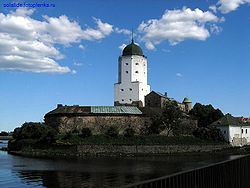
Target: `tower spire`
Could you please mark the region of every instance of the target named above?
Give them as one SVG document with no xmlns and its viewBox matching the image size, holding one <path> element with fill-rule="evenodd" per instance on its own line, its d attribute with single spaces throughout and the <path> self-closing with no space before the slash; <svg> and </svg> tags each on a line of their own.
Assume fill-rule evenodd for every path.
<svg viewBox="0 0 250 188">
<path fill-rule="evenodd" d="M 133 31 L 133 27 L 132 29 L 132 43 L 134 43 L 134 38 L 133 33 L 134 35 Z"/>
</svg>

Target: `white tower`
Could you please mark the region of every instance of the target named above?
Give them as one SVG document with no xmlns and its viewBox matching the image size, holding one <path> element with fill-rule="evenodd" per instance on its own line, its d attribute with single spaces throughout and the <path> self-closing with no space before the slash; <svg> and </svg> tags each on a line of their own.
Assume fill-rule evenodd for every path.
<svg viewBox="0 0 250 188">
<path fill-rule="evenodd" d="M 147 58 L 143 54 L 142 49 L 137 45 L 133 43 L 133 38 L 131 44 L 127 45 L 124 49 L 121 56 L 119 57 L 118 64 L 118 82 L 114 86 L 115 93 L 114 100 L 114 105 L 123 105 L 127 104 L 129 105 L 133 104 L 141 106 L 145 106 L 145 101 L 144 97 L 150 92 L 150 87 L 147 83 Z"/>
</svg>

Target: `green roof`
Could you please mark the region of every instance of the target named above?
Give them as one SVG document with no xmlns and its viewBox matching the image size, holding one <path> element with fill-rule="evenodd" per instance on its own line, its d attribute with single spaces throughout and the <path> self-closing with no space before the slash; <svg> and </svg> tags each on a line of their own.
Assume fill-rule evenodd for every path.
<svg viewBox="0 0 250 188">
<path fill-rule="evenodd" d="M 183 103 L 192 103 L 192 102 L 189 98 L 185 97 L 183 101 Z"/>
<path fill-rule="evenodd" d="M 142 113 L 137 107 L 131 106 L 91 106 L 91 113 L 109 113 L 114 114 L 112 113 L 117 114 L 142 114 Z"/>
<path fill-rule="evenodd" d="M 55 109 L 46 114 L 46 116 L 53 115 L 64 114 L 73 115 L 86 115 L 101 114 L 106 115 L 104 114 L 123 115 L 130 115 L 128 114 L 135 115 L 141 115 L 142 113 L 137 107 L 133 106 L 80 106 L 74 105 L 76 106 L 59 106 Z"/>
<path fill-rule="evenodd" d="M 124 49 L 122 53 L 122 56 L 135 55 L 143 56 L 143 52 L 142 50 L 138 45 L 134 44 L 133 39 L 131 43 L 132 44 L 127 45 Z"/>
</svg>

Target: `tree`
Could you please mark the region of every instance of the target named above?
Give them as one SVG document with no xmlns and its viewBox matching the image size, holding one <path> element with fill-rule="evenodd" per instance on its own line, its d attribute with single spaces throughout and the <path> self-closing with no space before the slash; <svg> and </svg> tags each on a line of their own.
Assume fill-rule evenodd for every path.
<svg viewBox="0 0 250 188">
<path fill-rule="evenodd" d="M 175 132 L 174 129 L 178 129 L 182 118 L 183 117 L 183 113 L 180 109 L 176 101 L 169 101 L 164 104 L 164 105 L 162 113 L 160 115 L 156 116 L 152 119 L 152 123 L 149 127 L 149 133 L 152 134 L 158 134 L 163 131 L 166 131 L 166 135 L 169 136 L 170 133 L 174 133 Z"/>
<path fill-rule="evenodd" d="M 193 108 L 189 113 L 191 115 L 195 117 L 198 121 L 198 127 L 206 127 L 215 121 L 216 121 L 225 115 L 218 109 L 214 109 L 214 108 L 211 104 L 207 105 L 203 105 L 199 103 L 196 103 Z"/>
</svg>

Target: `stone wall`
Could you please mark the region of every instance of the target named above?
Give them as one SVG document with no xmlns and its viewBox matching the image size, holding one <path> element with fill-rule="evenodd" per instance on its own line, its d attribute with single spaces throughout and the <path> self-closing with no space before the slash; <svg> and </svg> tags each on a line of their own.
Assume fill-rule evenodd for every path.
<svg viewBox="0 0 250 188">
<path fill-rule="evenodd" d="M 133 155 L 154 154 L 169 154 L 176 153 L 197 152 L 207 152 L 220 150 L 222 149 L 229 148 L 232 146 L 224 144 L 226 145 L 157 145 L 153 146 L 147 145 L 136 145 L 132 146 L 122 145 L 80 145 L 77 146 L 77 152 L 79 156 L 92 155 Z"/>
<path fill-rule="evenodd" d="M 129 127 L 133 128 L 138 135 L 142 127 L 144 127 L 145 121 L 147 118 L 139 116 L 51 116 L 45 118 L 45 122 L 46 124 L 55 128 L 61 133 L 65 133 L 70 132 L 75 130 L 79 131 L 83 128 L 90 128 L 93 134 L 102 134 L 106 131 L 108 127 L 113 126 L 117 127 L 119 131 L 119 134 L 123 134 L 124 130 Z"/>
</svg>

